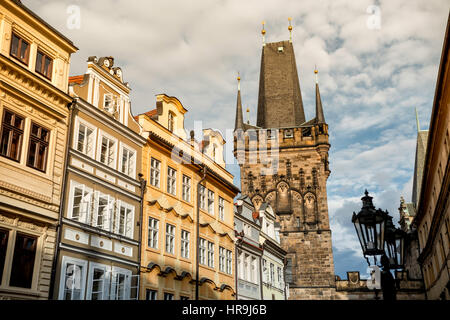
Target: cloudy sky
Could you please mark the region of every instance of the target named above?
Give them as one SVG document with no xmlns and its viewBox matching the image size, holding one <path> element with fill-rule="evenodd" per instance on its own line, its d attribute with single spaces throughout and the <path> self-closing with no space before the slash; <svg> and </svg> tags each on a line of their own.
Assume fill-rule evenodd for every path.
<svg viewBox="0 0 450 320">
<path fill-rule="evenodd" d="M 331 140 L 330 161 L 331 175 L 328 181 L 328 200 L 336 274 L 345 277 L 347 271 L 358 270 L 366 274 L 366 264 L 350 220 L 352 212 L 360 209 L 362 195 L 366 187 L 373 197 L 375 205 L 389 211 L 397 222 L 399 199 L 402 194 L 407 201 L 411 198 L 416 132 L 414 107 L 418 109 L 422 129 L 428 128 L 444 34 L 449 10 L 449 3 L 445 0 L 422 1 L 410 0 L 369 1 L 331 0 L 279 0 L 221 1 L 203 0 L 194 1 L 142 0 L 21 0 L 31 9 L 72 40 L 80 50 L 72 56 L 71 75 L 82 74 L 86 69 L 86 59 L 90 55 L 115 57 L 115 65 L 122 67 L 124 78 L 132 88 L 132 107 L 134 115 L 155 108 L 155 94 L 162 93 L 178 97 L 188 111 L 185 126 L 192 129 L 194 121 L 203 120 L 203 126 L 216 128 L 222 131 L 233 126 L 236 98 L 236 73 L 240 71 L 243 106 L 250 109 L 250 121 L 255 124 L 261 50 L 261 21 L 266 21 L 266 41 L 273 42 L 288 39 L 288 16 L 293 18 L 293 41 L 307 120 L 314 117 L 314 64 L 318 67 L 322 100 Z M 237 165 L 228 165 L 229 170 L 235 175 L 235 183 L 240 186 Z M 73 19 L 78 11 L 80 20 Z"/>
</svg>

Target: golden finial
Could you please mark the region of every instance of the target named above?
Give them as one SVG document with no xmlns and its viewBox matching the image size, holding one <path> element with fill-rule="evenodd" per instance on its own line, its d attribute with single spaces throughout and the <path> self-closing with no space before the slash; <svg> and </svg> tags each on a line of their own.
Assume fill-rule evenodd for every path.
<svg viewBox="0 0 450 320">
<path fill-rule="evenodd" d="M 263 38 L 263 46 L 265 46 L 265 35 L 266 31 L 264 27 L 265 27 L 265 21 L 262 21 L 262 29 L 261 33 Z"/>
<path fill-rule="evenodd" d="M 246 109 L 247 115 L 247 120 L 248 118 L 247 123 L 248 125 L 249 123 L 249 112 L 250 112 L 249 108 Z"/>
<path fill-rule="evenodd" d="M 315 74 L 315 80 L 317 84 L 318 82 L 318 72 L 316 64 L 315 66 L 314 72 Z"/>
<path fill-rule="evenodd" d="M 293 28 L 291 24 L 292 18 L 290 17 L 287 19 L 289 20 L 289 24 L 288 28 L 290 35 L 290 40 L 288 41 L 292 42 L 292 30 Z"/>
<path fill-rule="evenodd" d="M 237 76 L 238 85 L 238 89 L 240 92 L 240 83 L 241 77 L 240 79 L 240 74 L 238 71 L 238 78 Z"/>
</svg>

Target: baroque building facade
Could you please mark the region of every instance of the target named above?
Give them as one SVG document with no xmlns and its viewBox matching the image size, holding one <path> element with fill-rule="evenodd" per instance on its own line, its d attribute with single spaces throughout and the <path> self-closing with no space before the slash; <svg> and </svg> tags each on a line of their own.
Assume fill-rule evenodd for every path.
<svg viewBox="0 0 450 320">
<path fill-rule="evenodd" d="M 121 68 L 114 65 L 114 57 L 89 57 L 86 74 L 79 76 L 70 77 L 70 93 L 73 99 L 70 109 L 69 135 L 62 202 L 62 209 L 57 236 L 57 255 L 54 262 L 53 298 L 63 300 L 125 300 L 138 298 L 141 230 L 142 192 L 145 182 L 142 178 L 141 169 L 141 154 L 145 139 L 140 135 L 141 128 L 131 115 L 130 90 L 128 83 L 124 82 Z"/>
<path fill-rule="evenodd" d="M 233 300 L 236 296 L 234 255 L 235 249 L 233 199 L 240 190 L 233 185 L 233 176 L 226 170 L 223 155 L 225 141 L 219 132 L 211 129 L 204 129 L 197 132 L 191 131 L 190 137 L 187 136 L 184 125 L 184 118 L 187 111 L 177 98 L 159 94 L 156 98 L 156 108 L 137 116 L 136 119 L 142 127 L 146 143 L 142 152 L 142 168 L 145 178 L 148 182 L 146 187 L 142 225 L 141 272 L 140 300 L 185 300 L 196 299 L 197 293 L 199 299 Z"/>
<path fill-rule="evenodd" d="M 423 176 L 418 201 L 417 209 L 412 223 L 418 231 L 419 249 L 418 261 L 422 269 L 427 299 L 441 299 L 446 300 L 450 299 L 450 192 L 450 91 L 449 68 L 449 39 L 450 15 L 447 24 L 438 74 L 426 148 L 426 153 L 423 166 Z"/>
<path fill-rule="evenodd" d="M 263 250 L 262 263 L 262 288 L 263 300 L 287 300 L 289 292 L 286 285 L 285 276 L 285 265 L 287 252 L 281 248 L 280 237 L 280 224 L 276 220 L 275 214 L 271 206 L 264 202 L 259 209 L 259 218 L 261 222 L 261 229 L 259 243 Z"/>
<path fill-rule="evenodd" d="M 69 105 L 72 99 L 68 94 L 68 78 L 71 54 L 78 50 L 73 43 L 22 4 L 19 0 L 7 0 L 0 3 L 0 208 L 0 299 L 47 299 L 49 295 L 52 264 L 55 253 L 56 231 L 60 209 L 64 171 L 65 151 L 68 135 Z"/>
<path fill-rule="evenodd" d="M 234 221 L 236 240 L 236 278 L 237 300 L 263 300 L 262 283 L 263 280 L 261 276 L 262 272 L 261 266 L 263 251 L 259 241 L 261 229 L 261 221 L 258 213 L 254 208 L 253 204 L 248 196 L 242 196 L 237 199 L 235 210 Z"/>
<path fill-rule="evenodd" d="M 236 112 L 234 153 L 240 166 L 242 194 L 249 196 L 257 209 L 265 202 L 274 209 L 276 221 L 280 226 L 280 238 L 281 248 L 287 252 L 286 280 L 289 285 L 289 299 L 332 299 L 335 291 L 334 268 L 327 202 L 326 182 L 330 173 L 328 162 L 328 151 L 330 147 L 328 136 L 328 126 L 325 121 L 318 84 L 316 76 L 316 117 L 306 122 L 292 40 L 270 43 L 263 43 L 261 63 L 257 118 L 256 126 L 243 122 L 240 87 L 238 91 Z"/>
</svg>

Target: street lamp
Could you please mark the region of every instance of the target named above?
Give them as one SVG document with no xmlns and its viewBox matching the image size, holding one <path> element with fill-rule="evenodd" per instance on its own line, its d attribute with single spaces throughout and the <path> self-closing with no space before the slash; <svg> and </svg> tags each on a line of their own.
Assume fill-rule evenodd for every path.
<svg viewBox="0 0 450 320">
<path fill-rule="evenodd" d="M 384 238 L 385 224 L 388 214 L 380 209 L 375 209 L 372 202 L 373 197 L 370 197 L 367 190 L 365 190 L 365 196 L 361 198 L 363 204 L 362 208 L 358 214 L 353 211 L 352 221 L 354 224 L 362 249 L 365 258 L 367 259 L 367 256 L 374 256 L 384 254 Z"/>
<path fill-rule="evenodd" d="M 372 202 L 373 197 L 370 197 L 365 189 L 365 196 L 361 198 L 363 204 L 362 208 L 358 214 L 353 211 L 352 222 L 355 227 L 360 244 L 365 258 L 370 266 L 368 257 L 372 256 L 374 260 L 374 264 L 377 265 L 377 256 L 381 256 L 380 262 L 383 269 L 381 273 L 381 288 L 383 292 L 383 298 L 386 300 L 396 300 L 396 294 L 395 281 L 390 271 L 392 269 L 401 269 L 403 265 L 404 232 L 394 226 L 391 216 L 385 211 L 375 208 Z"/>
<path fill-rule="evenodd" d="M 402 230 L 395 227 L 392 221 L 392 217 L 388 215 L 388 218 L 386 222 L 385 241 L 386 239 L 386 255 L 388 259 L 389 263 L 389 269 L 399 269 L 403 268 L 404 262 L 404 244 L 406 233 Z"/>
</svg>

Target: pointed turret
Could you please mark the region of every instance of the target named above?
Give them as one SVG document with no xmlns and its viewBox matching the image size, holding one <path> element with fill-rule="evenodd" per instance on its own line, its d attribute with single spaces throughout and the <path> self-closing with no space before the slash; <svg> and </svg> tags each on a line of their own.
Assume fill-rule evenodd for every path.
<svg viewBox="0 0 450 320">
<path fill-rule="evenodd" d="M 241 100 L 240 85 L 240 77 L 239 74 L 237 79 L 238 81 L 238 86 L 237 101 L 236 110 L 235 127 L 235 131 L 238 129 L 244 129 L 243 126 L 243 116 Z"/>
<path fill-rule="evenodd" d="M 324 115 L 323 110 L 320 94 L 318 80 L 318 71 L 316 68 L 314 71 L 315 75 L 316 89 L 316 122 L 319 123 L 325 123 Z"/>
</svg>

